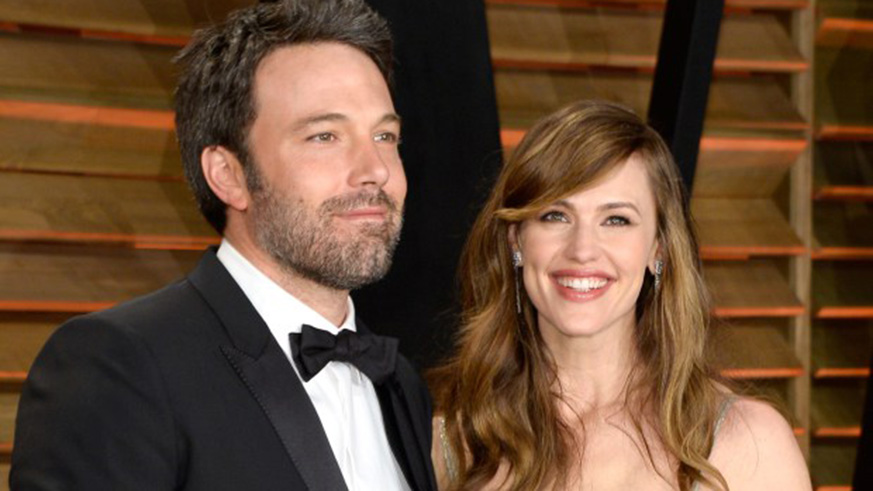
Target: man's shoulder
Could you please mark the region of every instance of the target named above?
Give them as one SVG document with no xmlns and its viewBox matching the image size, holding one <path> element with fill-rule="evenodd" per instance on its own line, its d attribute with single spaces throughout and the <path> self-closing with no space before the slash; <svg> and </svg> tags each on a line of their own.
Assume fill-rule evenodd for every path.
<svg viewBox="0 0 873 491">
<path fill-rule="evenodd" d="M 130 299 L 108 309 L 92 313 L 82 317 L 89 320 L 101 320 L 116 323 L 123 323 L 131 326 L 146 325 L 154 325 L 170 319 L 189 318 L 190 311 L 205 303 L 191 283 L 185 278 L 152 292 Z"/>
<path fill-rule="evenodd" d="M 67 336 L 86 338 L 96 335 L 109 335 L 113 333 L 126 337 L 131 337 L 146 341 L 158 341 L 177 337 L 185 326 L 194 326 L 214 322 L 214 316 L 206 303 L 187 279 L 182 279 L 153 292 L 125 301 L 108 309 L 73 317 L 60 326 L 55 335 L 63 333 Z"/>
</svg>

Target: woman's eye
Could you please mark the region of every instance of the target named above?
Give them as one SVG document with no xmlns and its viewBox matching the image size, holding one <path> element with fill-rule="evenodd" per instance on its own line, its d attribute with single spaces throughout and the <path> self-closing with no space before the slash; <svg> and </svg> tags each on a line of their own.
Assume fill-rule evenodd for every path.
<svg viewBox="0 0 873 491">
<path fill-rule="evenodd" d="M 540 216 L 540 221 L 547 222 L 569 222 L 567 215 L 565 213 L 558 211 L 550 211 Z"/>
<path fill-rule="evenodd" d="M 609 216 L 604 223 L 609 226 L 621 226 L 628 225 L 631 223 L 627 218 L 620 216 Z"/>
</svg>

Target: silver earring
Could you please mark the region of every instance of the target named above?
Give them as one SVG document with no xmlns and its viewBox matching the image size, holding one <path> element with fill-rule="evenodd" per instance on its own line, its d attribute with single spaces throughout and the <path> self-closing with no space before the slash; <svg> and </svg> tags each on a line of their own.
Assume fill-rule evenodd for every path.
<svg viewBox="0 0 873 491">
<path fill-rule="evenodd" d="M 520 273 L 519 271 L 522 265 L 523 260 L 522 255 L 520 251 L 514 251 L 512 254 L 512 262 L 514 274 L 515 288 L 515 292 L 517 311 L 518 314 L 522 314 L 522 309 L 520 295 L 520 284 L 519 277 Z"/>
<path fill-rule="evenodd" d="M 654 267 L 655 271 L 654 272 L 654 286 L 657 290 L 660 286 L 663 272 L 664 264 L 662 260 L 656 260 Z"/>
</svg>

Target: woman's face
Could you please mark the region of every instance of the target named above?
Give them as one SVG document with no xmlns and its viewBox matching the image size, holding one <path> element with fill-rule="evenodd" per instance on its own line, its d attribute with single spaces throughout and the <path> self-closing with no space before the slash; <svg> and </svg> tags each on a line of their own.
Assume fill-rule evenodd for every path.
<svg viewBox="0 0 873 491">
<path fill-rule="evenodd" d="M 640 292 L 646 268 L 653 270 L 656 257 L 656 204 L 644 163 L 639 156 L 633 155 L 593 187 L 578 192 L 543 209 L 537 215 L 510 229 L 510 241 L 523 255 L 523 279 L 525 288 L 538 313 L 539 328 L 545 340 L 549 343 L 580 337 L 591 337 L 610 329 L 632 329 L 635 321 L 635 305 Z"/>
</svg>

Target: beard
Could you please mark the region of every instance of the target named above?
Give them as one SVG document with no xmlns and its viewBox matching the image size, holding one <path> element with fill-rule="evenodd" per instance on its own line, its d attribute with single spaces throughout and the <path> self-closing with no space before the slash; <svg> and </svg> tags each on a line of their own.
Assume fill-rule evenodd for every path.
<svg viewBox="0 0 873 491">
<path fill-rule="evenodd" d="M 353 193 L 330 198 L 313 210 L 301 199 L 295 200 L 278 192 L 270 186 L 262 185 L 253 190 L 253 219 L 257 243 L 272 256 L 286 273 L 303 277 L 327 287 L 339 290 L 353 290 L 381 279 L 390 267 L 402 226 L 402 212 L 395 201 L 383 191 Z M 338 226 L 333 222 L 336 214 L 368 206 L 383 206 L 387 211 L 385 219 L 382 223 L 366 222 Z"/>
</svg>

